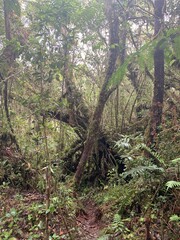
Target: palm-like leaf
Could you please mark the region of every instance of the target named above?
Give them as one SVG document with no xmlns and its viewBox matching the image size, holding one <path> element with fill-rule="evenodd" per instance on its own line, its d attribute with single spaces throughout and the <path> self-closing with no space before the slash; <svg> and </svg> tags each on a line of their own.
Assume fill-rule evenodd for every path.
<svg viewBox="0 0 180 240">
<path fill-rule="evenodd" d="M 167 189 L 178 188 L 180 188 L 180 182 L 179 181 L 175 181 L 171 180 L 172 181 L 168 181 L 166 184 Z"/>
</svg>

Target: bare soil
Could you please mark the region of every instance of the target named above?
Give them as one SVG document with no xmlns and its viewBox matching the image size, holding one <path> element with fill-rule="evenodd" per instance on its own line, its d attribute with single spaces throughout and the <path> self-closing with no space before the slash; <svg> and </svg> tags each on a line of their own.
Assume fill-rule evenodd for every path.
<svg viewBox="0 0 180 240">
<path fill-rule="evenodd" d="M 101 210 L 96 205 L 93 200 L 87 200 L 83 203 L 84 209 L 77 217 L 77 222 L 84 234 L 81 239 L 86 240 L 94 240 L 98 239 L 100 232 L 105 226 L 105 223 L 103 223 L 102 218 L 103 214 Z"/>
</svg>

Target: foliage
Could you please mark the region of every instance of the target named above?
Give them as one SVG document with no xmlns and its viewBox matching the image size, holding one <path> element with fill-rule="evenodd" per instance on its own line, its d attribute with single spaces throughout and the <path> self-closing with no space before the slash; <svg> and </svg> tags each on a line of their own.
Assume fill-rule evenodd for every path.
<svg viewBox="0 0 180 240">
<path fill-rule="evenodd" d="M 28 194 L 27 196 L 22 194 L 16 194 L 13 200 L 15 205 L 14 207 L 10 208 L 6 205 L 6 198 L 8 198 L 8 187 L 6 185 L 5 191 L 7 193 L 4 197 L 4 204 L 1 206 L 3 210 L 0 215 L 1 226 L 0 227 L 0 239 L 9 239 L 14 237 L 14 239 L 24 236 L 28 239 L 38 239 L 44 236 L 45 232 L 45 219 L 48 213 L 51 217 L 50 224 L 51 228 L 50 235 L 51 239 L 60 239 L 59 232 L 57 232 L 58 229 L 53 229 L 54 222 L 59 221 L 59 230 L 61 227 L 61 238 L 63 237 L 68 239 L 69 233 L 73 236 L 75 236 L 78 234 L 75 219 L 75 214 L 77 206 L 76 200 L 72 197 L 72 190 L 66 188 L 62 183 L 60 187 L 61 191 L 53 195 L 50 200 L 51 203 L 48 209 L 46 209 L 46 203 L 42 201 L 44 197 L 42 194 Z M 26 211 L 24 212 L 25 204 L 26 206 Z M 26 200 L 29 204 L 26 205 Z M 11 201 L 10 205 L 14 203 Z M 33 199 L 37 199 L 34 201 Z"/>
<path fill-rule="evenodd" d="M 175 222 L 176 222 L 180 221 L 180 217 L 176 215 L 172 215 L 170 218 L 170 221 Z"/>
<path fill-rule="evenodd" d="M 15 208 L 11 208 L 10 211 L 5 214 L 5 216 L 2 216 L 0 220 L 2 224 L 1 225 L 0 229 L 2 233 L 1 235 L 0 233 L 0 237 L 2 237 L 2 239 L 17 239 L 13 237 L 13 235 L 16 236 L 13 234 L 13 230 L 16 229 L 19 235 L 20 234 L 22 233 L 20 229 L 18 229 L 19 220 L 20 222 L 19 216 L 21 212 L 16 210 Z M 3 227 L 6 226 L 6 229 Z"/>
<path fill-rule="evenodd" d="M 175 188 L 179 188 L 180 186 L 180 182 L 178 181 L 168 181 L 166 184 L 167 189 Z"/>
<path fill-rule="evenodd" d="M 130 224 L 132 217 L 146 215 L 150 211 L 151 219 L 155 219 L 158 212 L 159 207 L 164 205 L 168 200 L 170 203 L 172 195 L 168 197 L 165 187 L 164 187 L 166 179 L 169 178 L 168 171 L 169 164 L 157 153 L 156 153 L 144 144 L 142 136 L 135 136 L 131 135 L 129 136 L 121 135 L 119 140 L 115 142 L 115 147 L 125 159 L 126 167 L 125 173 L 119 174 L 115 169 L 109 172 L 109 182 L 107 186 L 104 186 L 104 191 L 97 196 L 97 201 L 103 206 L 105 206 L 108 217 L 112 219 L 112 222 L 105 231 L 106 234 L 102 235 L 102 239 L 111 238 L 116 239 L 116 234 L 117 232 L 126 239 L 133 239 L 135 229 L 131 232 L 123 232 L 122 228 L 116 231 L 116 227 L 125 227 L 124 223 Z M 144 150 L 151 154 L 151 156 L 156 158 L 162 164 L 160 168 L 152 162 L 144 156 Z M 178 189 L 179 185 L 179 181 L 169 181 L 166 184 L 167 189 L 172 188 Z M 179 158 L 178 158 L 171 161 L 173 165 L 179 163 Z M 175 195 L 175 202 L 178 202 L 178 191 Z M 113 211 L 118 218 L 113 218 L 112 211 Z M 139 217 L 139 223 L 142 221 Z M 176 176 L 175 172 L 173 176 Z"/>
<path fill-rule="evenodd" d="M 177 159 L 173 159 L 172 162 L 174 164 L 180 164 L 180 158 L 175 158 Z"/>
<path fill-rule="evenodd" d="M 124 78 L 127 71 L 127 68 L 133 58 L 134 55 L 133 55 L 129 57 L 128 57 L 123 64 L 119 66 L 112 76 L 109 82 L 108 87 L 110 88 L 111 86 L 115 86 L 120 84 Z"/>
<path fill-rule="evenodd" d="M 132 178 L 144 175 L 146 172 L 150 172 L 151 173 L 155 171 L 164 172 L 164 169 L 162 168 L 157 167 L 157 165 L 152 165 L 150 166 L 139 166 L 130 170 L 125 172 L 126 173 L 121 174 L 123 175 L 121 176 L 125 178 L 130 175 L 131 177 L 132 175 Z"/>
<path fill-rule="evenodd" d="M 128 229 L 125 227 L 121 217 L 119 214 L 115 214 L 113 220 L 113 221 L 110 227 L 113 231 L 113 232 L 117 233 L 115 232 L 128 232 Z"/>
<path fill-rule="evenodd" d="M 98 188 L 91 189 L 91 197 L 95 196 L 97 202 L 104 210 L 108 227 L 103 239 L 114 237 L 126 239 L 144 239 L 137 234 L 144 231 L 143 222 L 147 217 L 151 217 L 151 229 L 155 226 L 169 236 L 161 236 L 168 239 L 174 239 L 179 218 L 176 211 L 178 205 L 179 187 L 179 145 L 180 141 L 179 126 L 180 106 L 179 71 L 180 57 L 179 0 L 167 1 L 167 7 L 164 28 L 160 35 L 154 36 L 154 7 L 151 1 L 116 1 L 116 8 L 119 24 L 118 28 L 120 40 L 120 46 L 109 46 L 110 27 L 108 21 L 108 13 L 109 1 L 49 0 L 36 1 L 0 0 L 0 7 L 0 161 L 0 200 L 3 204 L 11 194 L 9 186 L 19 190 L 38 191 L 42 193 L 41 199 L 29 201 L 24 194 L 19 193 L 10 201 L 18 200 L 10 206 L 2 206 L 0 214 L 0 239 L 21 239 L 23 232 L 30 239 L 41 239 L 45 231 L 45 217 L 49 218 L 50 239 L 78 239 L 78 228 L 76 222 L 77 199 L 67 176 L 67 172 L 63 171 L 71 145 L 77 141 L 81 141 L 81 148 L 74 153 L 67 161 L 72 165 L 79 160 L 88 131 L 88 125 L 91 120 L 106 74 L 110 49 L 117 47 L 120 56 L 125 49 L 125 59 L 122 65 L 121 60 L 117 60 L 115 70 L 109 82 L 108 89 L 118 88 L 109 98 L 102 118 L 100 131 L 96 134 L 100 136 L 105 133 L 111 140 L 104 146 L 105 152 L 96 147 L 97 157 L 88 162 L 88 169 L 92 169 L 92 178 L 94 173 L 93 166 L 108 171 L 109 166 L 113 166 L 103 180 Z M 154 84 L 153 54 L 156 47 L 164 50 L 165 56 L 165 94 L 164 101 L 163 122 L 156 140 L 156 150 L 146 145 L 143 138 L 152 100 L 152 91 Z M 6 41 L 3 2 L 6 2 L 7 12 L 11 13 L 10 29 L 12 36 L 12 41 Z M 6 99 L 8 107 L 9 115 L 14 130 L 10 129 L 5 112 L 5 103 Z M 20 150 L 17 149 L 12 138 L 16 137 Z M 124 49 L 121 45 L 122 38 L 126 37 Z M 56 230 L 53 224 L 60 223 L 60 229 Z M 43 193 L 50 202 L 48 208 Z M 12 139 L 4 138 L 4 134 L 11 135 Z M 7 82 L 7 89 L 7 100 L 5 97 L 5 86 Z M 87 186 L 92 185 L 89 175 Z M 48 199 L 47 186 L 51 191 Z M 8 52 L 10 46 L 13 56 Z M 120 174 L 121 164 L 124 172 Z M 138 107 L 142 107 L 139 115 Z M 49 176 L 45 176 L 48 168 Z M 50 185 L 46 184 L 50 177 Z M 65 80 L 70 80 L 69 86 Z M 87 119 L 84 110 L 87 109 Z M 162 219 L 161 226 L 158 219 Z"/>
<path fill-rule="evenodd" d="M 160 163 L 164 166 L 164 161 L 160 155 L 156 152 L 152 150 L 146 145 L 143 143 L 143 139 L 141 135 L 133 136 L 133 135 L 128 136 L 122 135 L 120 139 L 115 143 L 115 147 L 121 155 L 125 160 L 127 170 L 121 176 L 128 177 L 126 176 L 131 175 L 135 176 L 140 175 L 147 171 L 157 171 L 164 172 L 163 168 L 159 167 L 151 162 L 151 161 L 144 156 L 143 155 L 144 150 L 151 155 L 151 157 L 156 159 Z M 131 168 L 128 172 L 128 169 L 131 165 Z M 138 162 L 139 164 L 137 167 Z M 144 165 L 140 165 L 140 164 L 142 164 Z"/>
<path fill-rule="evenodd" d="M 6 0 L 6 7 L 8 12 L 10 12 L 14 11 L 16 15 L 20 16 L 21 12 L 21 7 L 19 1 L 20 0 Z"/>
<path fill-rule="evenodd" d="M 8 158 L 3 158 L 5 159 L 2 159 L 0 164 L 2 171 L 1 169 L 0 176 L 0 181 L 2 184 L 5 180 L 7 184 L 8 183 L 9 183 L 14 186 L 20 186 L 18 187 L 24 186 L 24 177 L 25 171 L 27 174 L 27 170 L 23 169 L 23 165 L 22 162 L 17 162 L 13 163 L 14 159 L 9 160 Z"/>
<path fill-rule="evenodd" d="M 122 237 L 122 235 L 126 235 L 130 232 L 128 228 L 126 227 L 124 223 L 127 220 L 123 220 L 119 214 L 115 214 L 113 218 L 113 220 L 110 226 L 106 229 L 105 234 L 101 236 L 98 240 L 102 240 L 106 239 L 104 240 L 111 238 L 116 239 L 116 234 L 117 236 L 117 237 L 121 235 Z M 113 233 L 112 235 L 110 234 Z"/>
</svg>

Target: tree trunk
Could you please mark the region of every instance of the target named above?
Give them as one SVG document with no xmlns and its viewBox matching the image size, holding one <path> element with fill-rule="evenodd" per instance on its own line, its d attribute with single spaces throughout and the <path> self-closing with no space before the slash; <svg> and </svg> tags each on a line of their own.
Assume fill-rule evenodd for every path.
<svg viewBox="0 0 180 240">
<path fill-rule="evenodd" d="M 164 51 L 161 46 L 160 42 L 159 42 L 156 47 L 154 53 L 154 89 L 152 105 L 151 112 L 150 127 L 148 141 L 148 145 L 152 146 L 156 144 L 156 138 L 158 133 L 159 133 L 162 120 L 163 103 L 164 91 Z M 159 35 L 162 32 L 164 23 L 164 16 L 165 0 L 156 0 L 154 5 L 155 7 L 155 22 L 154 29 L 155 29 L 154 33 L 155 37 Z"/>
<path fill-rule="evenodd" d="M 110 95 L 115 89 L 113 89 L 107 90 L 108 84 L 116 68 L 117 58 L 118 60 L 119 54 L 119 23 L 118 14 L 116 6 L 116 1 L 112 0 L 108 0 L 106 1 L 107 11 L 107 15 L 109 23 L 109 43 L 110 49 L 108 65 L 105 80 L 100 93 L 98 102 L 96 107 L 92 118 L 89 125 L 87 137 L 85 143 L 83 152 L 81 157 L 75 174 L 75 178 L 74 180 L 76 185 L 78 185 L 81 181 L 83 174 L 85 166 L 92 152 L 95 143 L 99 134 L 100 124 L 102 117 L 103 111 L 106 103 Z"/>
<path fill-rule="evenodd" d="M 90 123 L 89 129 L 86 141 L 84 147 L 84 151 L 83 149 L 82 155 L 79 162 L 75 175 L 75 183 L 78 185 L 80 182 L 83 174 L 84 168 L 89 157 L 93 149 L 93 147 L 99 135 L 99 128 L 103 112 L 106 101 L 106 99 L 101 96 L 105 94 L 101 94 L 100 97 L 99 101 L 94 113 L 93 118 Z"/>
<path fill-rule="evenodd" d="M 7 1 L 4 0 L 3 2 L 4 4 L 4 13 L 5 29 L 6 38 L 9 42 L 11 39 L 11 34 L 10 19 L 8 7 Z M 7 120 L 12 133 L 14 134 L 13 128 L 12 127 L 9 113 L 8 102 L 8 81 L 6 78 L 4 81 L 4 106 Z M 8 51 L 9 49 L 8 57 L 10 58 L 9 61 L 11 66 L 13 61 L 13 60 L 11 56 L 11 51 L 10 46 L 8 46 Z"/>
<path fill-rule="evenodd" d="M 8 79 L 3 78 L 3 73 L 1 73 L 1 77 L 4 82 L 4 92 L 3 90 L 4 96 L 4 107 L 8 124 L 9 124 L 10 131 L 14 138 L 14 142 L 16 146 L 18 151 L 20 151 L 20 147 L 19 147 L 18 143 L 14 134 L 14 130 L 12 126 L 9 112 L 8 101 Z M 10 13 L 13 11 L 10 11 L 8 2 L 5 0 L 3 2 L 4 6 L 3 7 L 4 12 L 5 30 L 6 38 L 9 42 L 10 41 L 12 40 L 11 33 L 11 28 Z M 12 64 L 13 65 L 15 58 L 15 56 L 12 48 L 8 42 L 8 44 L 3 53 L 4 56 L 3 56 L 6 60 L 7 65 L 8 63 L 8 68 L 11 68 Z M 7 66 L 5 66 L 5 68 L 7 72 L 7 75 L 4 70 L 4 75 L 7 76 L 8 76 Z"/>
</svg>

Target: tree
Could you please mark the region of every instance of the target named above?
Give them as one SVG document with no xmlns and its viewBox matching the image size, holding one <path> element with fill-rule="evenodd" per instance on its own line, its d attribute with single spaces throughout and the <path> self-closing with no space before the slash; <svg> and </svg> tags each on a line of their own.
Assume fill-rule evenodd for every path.
<svg viewBox="0 0 180 240">
<path fill-rule="evenodd" d="M 59 124 L 64 130 L 68 126 L 74 134 L 69 143 L 65 143 L 70 151 L 66 154 L 63 148 L 57 149 L 56 156 L 63 158 L 64 166 L 73 166 L 73 172 L 77 169 L 75 176 L 75 181 L 78 185 L 81 179 L 86 165 L 89 172 L 88 177 L 95 173 L 95 177 L 106 176 L 109 168 L 118 164 L 113 154 L 107 139 L 119 132 L 119 126 L 124 133 L 129 125 L 128 121 L 138 121 L 137 114 L 143 117 L 142 112 L 138 113 L 138 107 L 149 107 L 152 95 L 153 81 L 150 54 L 156 42 L 159 41 L 155 50 L 162 51 L 162 45 L 160 32 L 155 33 L 153 40 L 153 1 L 134 1 L 130 0 L 120 1 L 88 1 L 84 5 L 84 1 L 74 0 L 59 0 L 47 1 L 43 0 L 30 2 L 26 4 L 28 14 L 24 19 L 28 21 L 25 28 L 29 29 L 30 35 L 27 44 L 22 50 L 18 67 L 21 72 L 13 83 L 13 100 L 8 104 L 13 111 L 13 104 L 17 104 L 28 116 L 29 132 L 33 135 L 37 128 L 33 125 L 38 125 L 37 135 L 41 138 L 41 127 L 43 116 L 55 126 Z M 160 54 L 156 54 L 153 60 L 157 62 Z M 76 165 L 72 159 L 77 151 Z M 124 76 L 123 86 L 118 85 Z M 17 118 L 11 114 L 12 123 Z M 18 44 L 18 40 L 13 38 L 13 43 Z M 103 174 L 103 166 L 106 170 L 106 174 Z M 142 59 L 137 60 L 139 54 Z M 161 22 L 157 16 L 157 22 Z M 157 97 L 153 101 L 157 103 Z M 113 103 L 116 97 L 116 104 Z M 147 68 L 143 67 L 147 64 Z M 159 97 L 159 93 L 155 95 Z"/>
<path fill-rule="evenodd" d="M 68 1 L 56 1 L 50 8 L 46 5 L 42 6 L 40 14 L 42 13 L 46 31 L 43 28 L 39 29 L 39 33 L 42 39 L 41 40 L 41 51 L 40 56 L 41 62 L 38 60 L 37 64 L 42 66 L 48 58 L 46 43 L 47 39 L 51 41 L 55 35 L 56 43 L 60 45 L 59 51 L 62 61 L 59 70 L 63 80 L 63 90 L 59 99 L 59 103 L 63 103 L 66 98 L 68 105 L 62 110 L 51 109 L 47 112 L 47 105 L 45 112 L 51 117 L 67 123 L 74 128 L 82 143 L 85 142 L 82 155 L 76 175 L 75 179 L 79 182 L 83 173 L 84 167 L 92 152 L 95 144 L 98 138 L 102 138 L 102 132 L 100 129 L 100 124 L 105 104 L 112 92 L 116 89 L 117 85 L 109 87 L 109 83 L 117 66 L 117 61 L 120 55 L 119 46 L 119 22 L 118 5 L 117 1 L 106 1 L 107 16 L 109 27 L 109 56 L 108 65 L 105 78 L 104 83 L 100 85 L 100 89 L 99 98 L 92 117 L 90 112 L 84 100 L 78 84 L 74 82 L 74 73 L 75 71 L 73 67 L 75 64 L 72 53 L 77 46 L 77 34 L 78 30 L 82 35 L 81 22 L 79 27 L 77 23 L 72 22 L 72 18 L 78 18 L 79 11 L 82 17 L 87 17 L 80 11 L 83 11 L 79 5 L 78 14 L 76 12 L 76 6 Z M 102 36 L 98 29 L 98 25 L 95 26 L 94 21 L 90 15 L 90 19 L 86 20 L 91 30 L 93 23 L 93 28 L 96 28 L 94 32 L 99 36 L 100 40 L 106 42 L 106 38 L 102 40 Z M 97 11 L 94 13 L 94 4 L 98 4 L 93 1 L 87 8 L 86 12 L 88 15 L 88 11 L 97 15 Z M 54 16 L 54 20 L 49 21 L 46 12 L 50 13 L 51 10 L 51 16 Z M 49 27 L 54 35 L 46 35 L 46 32 Z M 124 60 L 124 48 L 121 54 Z M 58 15 L 58 25 L 55 19 Z M 122 46 L 124 46 L 125 37 L 124 36 Z M 37 18 L 41 20 L 38 12 Z M 37 73 L 38 77 L 43 74 Z M 100 7 L 102 6 L 102 3 L 98 3 Z M 86 46 L 83 51 L 87 51 Z M 83 41 L 80 37 L 79 42 Z M 92 50 L 90 54 L 94 54 Z M 82 63 L 82 59 L 78 60 Z M 86 35 L 85 38 L 89 39 Z M 45 87 L 45 82 L 43 80 L 44 85 Z M 69 12 L 66 12 L 67 8 Z M 41 54 L 43 51 L 43 57 Z M 44 72 L 44 67 L 42 71 Z"/>
<path fill-rule="evenodd" d="M 108 85 L 111 78 L 116 68 L 117 60 L 119 56 L 119 22 L 117 8 L 117 2 L 113 0 L 110 1 L 106 1 L 107 11 L 108 20 L 109 26 L 109 42 L 110 50 L 107 70 L 104 82 L 100 92 L 98 101 L 92 118 L 89 123 L 88 132 L 84 147 L 75 175 L 75 184 L 79 184 L 83 175 L 84 168 L 87 161 L 92 151 L 94 145 L 96 141 L 99 136 L 100 130 L 100 124 L 104 108 L 107 101 L 112 92 L 116 89 L 112 88 L 108 89 Z"/>
<path fill-rule="evenodd" d="M 0 59 L 1 65 L 3 62 L 3 66 L 1 69 L 0 76 L 3 83 L 4 81 L 4 89 L 3 93 L 4 97 L 4 108 L 6 115 L 7 120 L 10 130 L 12 138 L 12 140 L 15 144 L 16 145 L 18 150 L 20 150 L 19 146 L 16 139 L 13 127 L 11 123 L 8 104 L 8 78 L 10 73 L 9 69 L 13 68 L 14 61 L 16 57 L 17 53 L 16 49 L 13 47 L 11 42 L 13 38 L 14 37 L 15 37 L 12 31 L 12 23 L 14 19 L 15 21 L 15 16 L 20 16 L 20 6 L 18 1 L 3 0 L 3 4 L 4 20 L 5 32 L 5 36 L 7 41 L 7 45 L 5 47 Z"/>
<path fill-rule="evenodd" d="M 159 133 L 161 124 L 162 122 L 163 102 L 164 94 L 164 50 L 162 46 L 162 40 L 160 40 L 157 44 L 154 51 L 154 88 L 152 105 L 151 114 L 150 126 L 149 139 L 149 144 L 153 146 L 156 142 L 156 138 L 158 133 Z M 156 0 L 154 4 L 154 17 L 155 15 L 154 24 L 154 37 L 157 38 L 162 34 L 164 27 L 164 20 L 165 4 L 166 4 L 165 0 Z"/>
</svg>

